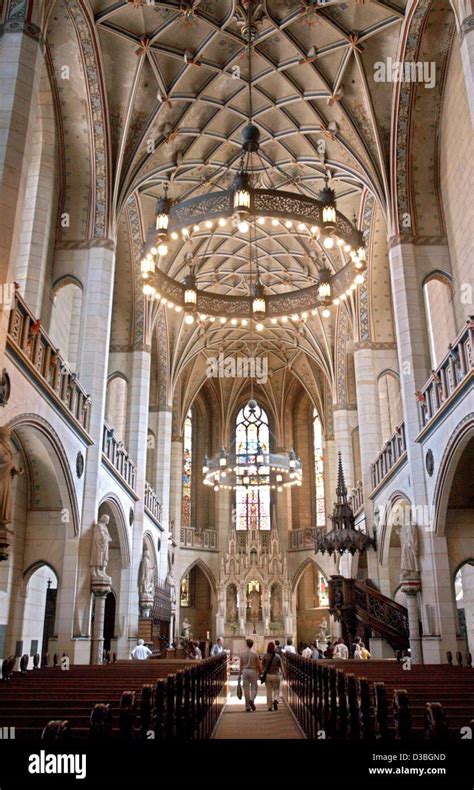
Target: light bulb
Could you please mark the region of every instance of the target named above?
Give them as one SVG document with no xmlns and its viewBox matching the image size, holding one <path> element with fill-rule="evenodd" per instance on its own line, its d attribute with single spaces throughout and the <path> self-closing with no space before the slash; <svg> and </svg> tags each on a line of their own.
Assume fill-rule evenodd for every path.
<svg viewBox="0 0 474 790">
<path fill-rule="evenodd" d="M 290 228 L 293 226 L 293 222 L 291 220 L 287 220 L 285 223 L 285 227 L 289 229 Z"/>
<path fill-rule="evenodd" d="M 277 325 L 277 319 L 276 317 L 272 317 L 271 319 L 271 323 L 275 325 L 276 323 Z"/>
<path fill-rule="evenodd" d="M 226 223 L 227 225 L 227 221 L 225 218 L 221 217 L 218 221 L 218 225 L 221 227 L 225 227 Z"/>
<path fill-rule="evenodd" d="M 242 319 L 241 321 L 241 325 L 243 326 L 247 326 L 248 324 L 248 320 L 246 319 Z"/>
<path fill-rule="evenodd" d="M 351 250 L 351 245 L 347 244 L 345 244 L 343 250 L 344 248 L 344 252 L 349 253 Z"/>
<path fill-rule="evenodd" d="M 249 225 L 247 221 L 243 220 L 238 223 L 238 228 L 241 233 L 245 233 L 248 232 L 249 228 Z"/>
<path fill-rule="evenodd" d="M 340 302 L 340 299 L 336 297 L 333 301 L 333 303 L 336 307 Z"/>
<path fill-rule="evenodd" d="M 161 243 L 158 247 L 158 253 L 160 256 L 164 256 L 167 255 L 168 251 L 168 247 L 166 243 Z"/>
<path fill-rule="evenodd" d="M 225 324 L 227 320 L 225 317 L 220 317 L 219 321 L 220 321 L 221 324 Z"/>
<path fill-rule="evenodd" d="M 300 231 L 304 231 L 306 227 L 303 223 L 300 223 L 298 226 L 298 230 Z"/>
<path fill-rule="evenodd" d="M 275 227 L 278 226 L 279 222 L 275 217 L 274 219 L 273 217 L 271 225 Z"/>
<path fill-rule="evenodd" d="M 233 318 L 232 320 L 231 318 L 231 324 L 234 326 L 238 325 L 237 324 L 237 319 Z"/>
<path fill-rule="evenodd" d="M 264 325 L 261 323 L 257 323 L 256 326 L 256 330 L 258 331 L 262 331 L 264 329 Z"/>
<path fill-rule="evenodd" d="M 364 277 L 362 274 L 358 274 L 355 278 L 355 283 L 358 284 L 362 284 L 364 281 Z"/>
<path fill-rule="evenodd" d="M 212 221 L 208 220 L 205 223 L 205 227 L 209 229 L 211 229 L 213 225 Z"/>
<path fill-rule="evenodd" d="M 265 218 L 263 217 L 258 217 L 257 221 L 259 225 L 264 225 L 265 221 Z"/>
<path fill-rule="evenodd" d="M 323 242 L 324 247 L 328 249 L 329 249 L 333 248 L 334 244 L 334 239 L 331 237 L 326 237 Z"/>
<path fill-rule="evenodd" d="M 158 253 L 158 251 L 156 247 L 155 246 L 150 249 L 150 252 L 152 256 L 156 256 Z"/>
<path fill-rule="evenodd" d="M 328 318 L 330 315 L 330 310 L 328 308 L 324 308 L 322 312 L 322 316 L 325 318 Z"/>
<path fill-rule="evenodd" d="M 200 228 L 199 224 L 195 224 L 194 226 L 193 224 L 193 229 L 195 232 L 199 232 Z"/>
<path fill-rule="evenodd" d="M 169 235 L 171 235 L 171 239 L 176 240 L 178 239 L 178 233 L 175 231 L 174 231 Z"/>
<path fill-rule="evenodd" d="M 319 230 L 318 226 L 313 225 L 310 229 L 312 234 L 317 234 Z"/>
</svg>

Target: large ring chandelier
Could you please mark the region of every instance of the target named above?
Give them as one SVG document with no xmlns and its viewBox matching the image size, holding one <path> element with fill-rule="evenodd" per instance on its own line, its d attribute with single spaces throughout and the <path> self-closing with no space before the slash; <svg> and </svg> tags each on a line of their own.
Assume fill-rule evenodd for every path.
<svg viewBox="0 0 474 790">
<path fill-rule="evenodd" d="M 252 43 L 249 31 L 248 47 L 249 57 L 249 121 L 243 131 L 238 171 L 230 188 L 223 188 L 176 202 L 171 201 L 166 192 L 156 205 L 156 222 L 143 249 L 141 264 L 144 295 L 185 312 L 187 323 L 192 324 L 196 315 L 203 321 L 248 325 L 251 319 L 259 332 L 263 329 L 265 320 L 272 324 L 285 323 L 290 319 L 307 318 L 310 310 L 314 315 L 321 306 L 325 317 L 330 317 L 329 307 L 346 299 L 363 282 L 366 265 L 366 251 L 362 232 L 337 208 L 335 191 L 329 186 L 329 171 L 326 169 L 325 186 L 316 199 L 300 194 L 275 188 L 258 188 L 254 182 L 256 174 L 265 170 L 266 164 L 260 152 L 260 131 L 252 121 Z M 277 294 L 267 294 L 258 274 L 258 259 L 256 281 L 248 283 L 248 295 L 229 295 L 198 289 L 193 266 L 183 283 L 166 274 L 161 267 L 173 243 L 186 242 L 204 234 L 210 237 L 230 223 L 244 236 L 253 228 L 267 224 L 289 230 L 305 237 L 313 245 L 318 241 L 324 251 L 339 250 L 344 264 L 339 271 L 332 271 L 324 254 L 320 262 L 317 282 L 309 287 Z M 257 167 L 253 165 L 256 158 L 260 161 Z"/>
<path fill-rule="evenodd" d="M 302 466 L 301 461 L 294 451 L 278 453 L 271 453 L 268 448 L 257 442 L 244 448 L 236 447 L 235 442 L 228 448 L 224 447 L 212 458 L 204 457 L 202 471 L 204 484 L 213 488 L 216 493 L 221 489 L 232 490 L 242 487 L 248 488 L 264 486 L 268 486 L 273 490 L 280 492 L 289 487 L 302 485 Z M 248 402 L 246 409 L 246 418 L 250 427 L 257 427 L 260 419 L 260 407 L 252 397 Z"/>
</svg>

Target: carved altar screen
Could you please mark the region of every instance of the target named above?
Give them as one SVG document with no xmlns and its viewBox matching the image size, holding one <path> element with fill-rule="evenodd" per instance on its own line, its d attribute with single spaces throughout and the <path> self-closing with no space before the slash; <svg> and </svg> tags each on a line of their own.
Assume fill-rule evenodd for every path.
<svg viewBox="0 0 474 790">
<path fill-rule="evenodd" d="M 192 473 L 192 419 L 191 410 L 189 410 L 184 424 L 183 449 L 182 493 L 182 527 L 191 527 L 191 495 Z"/>
<path fill-rule="evenodd" d="M 323 440 L 321 420 L 316 410 L 313 411 L 313 437 L 315 480 L 316 512 L 316 526 L 324 526 L 326 522 L 324 486 L 324 472 L 323 449 Z"/>
<path fill-rule="evenodd" d="M 259 406 L 255 409 L 250 409 L 248 404 L 237 414 L 235 439 L 236 453 L 236 463 L 244 465 L 256 463 L 256 457 L 259 453 L 266 454 L 270 452 L 268 418 L 266 412 Z M 248 530 L 253 529 L 270 530 L 270 489 L 268 476 L 254 475 L 251 479 L 252 486 L 236 486 L 236 530 Z"/>
</svg>

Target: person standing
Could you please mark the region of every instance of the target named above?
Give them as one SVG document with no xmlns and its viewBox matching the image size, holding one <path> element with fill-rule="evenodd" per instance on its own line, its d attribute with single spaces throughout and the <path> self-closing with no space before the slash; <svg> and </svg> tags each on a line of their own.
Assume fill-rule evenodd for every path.
<svg viewBox="0 0 474 790">
<path fill-rule="evenodd" d="M 275 640 L 275 652 L 279 655 L 283 654 L 282 653 L 282 648 L 279 640 Z"/>
<path fill-rule="evenodd" d="M 267 646 L 267 651 L 263 658 L 262 664 L 263 670 L 261 678 L 261 683 L 265 682 L 267 698 L 267 705 L 269 711 L 278 709 L 278 697 L 280 685 L 282 666 L 281 656 L 276 653 L 275 643 L 269 642 Z"/>
<path fill-rule="evenodd" d="M 348 648 L 345 644 L 341 636 L 337 641 L 334 651 L 334 658 L 338 659 L 347 660 L 349 657 L 349 652 Z"/>
<path fill-rule="evenodd" d="M 248 712 L 257 710 L 254 701 L 257 695 L 258 689 L 257 685 L 258 677 L 261 671 L 261 667 L 260 660 L 256 652 L 253 648 L 253 639 L 246 639 L 247 650 L 242 653 L 240 660 L 240 664 L 239 681 L 242 676 L 242 682 L 245 700 L 246 710 Z"/>
<path fill-rule="evenodd" d="M 216 642 L 213 646 L 211 650 L 211 655 L 212 657 L 220 655 L 224 652 L 223 640 L 222 637 L 218 637 Z"/>
<path fill-rule="evenodd" d="M 152 651 L 145 645 L 143 639 L 138 639 L 137 646 L 131 651 L 131 655 L 134 660 L 146 660 L 152 655 Z"/>
<path fill-rule="evenodd" d="M 307 659 L 311 659 L 312 657 L 312 651 L 311 647 L 307 644 L 305 644 L 301 654 L 303 658 Z"/>
<path fill-rule="evenodd" d="M 296 654 L 296 649 L 293 644 L 291 638 L 287 638 L 285 647 L 283 648 L 283 652 L 286 654 Z"/>
</svg>

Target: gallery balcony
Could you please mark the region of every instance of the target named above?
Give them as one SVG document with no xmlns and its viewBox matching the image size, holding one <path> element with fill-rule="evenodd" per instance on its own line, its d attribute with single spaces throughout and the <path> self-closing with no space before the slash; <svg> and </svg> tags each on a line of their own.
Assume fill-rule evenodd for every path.
<svg viewBox="0 0 474 790">
<path fill-rule="evenodd" d="M 104 421 L 103 431 L 102 448 L 102 458 L 105 465 L 112 472 L 114 476 L 118 476 L 120 482 L 125 483 L 126 487 L 135 493 L 136 488 L 136 467 L 125 447 L 123 442 L 116 434 L 113 428 L 112 428 Z"/>
<path fill-rule="evenodd" d="M 293 529 L 289 531 L 289 545 L 288 547 L 290 551 L 310 550 L 314 551 L 317 535 L 326 531 L 324 525 L 319 527 L 309 527 Z"/>
<path fill-rule="evenodd" d="M 9 318 L 7 341 L 7 352 L 24 375 L 30 379 L 36 388 L 53 407 L 59 410 L 68 423 L 85 438 L 90 439 L 88 435 L 91 399 L 80 383 L 77 375 L 69 369 L 68 365 L 43 328 L 40 320 L 36 318 L 17 289 L 13 297 L 13 303 Z"/>
<path fill-rule="evenodd" d="M 162 517 L 162 505 L 157 495 L 149 483 L 145 480 L 144 503 L 145 512 L 155 521 L 158 526 L 162 529 L 161 523 Z"/>
<path fill-rule="evenodd" d="M 421 441 L 434 427 L 472 383 L 474 376 L 474 316 L 470 316 L 465 325 L 453 343 L 449 345 L 447 353 L 421 390 L 416 393 L 419 407 L 420 432 L 416 441 Z"/>
<path fill-rule="evenodd" d="M 355 516 L 357 516 L 362 510 L 364 506 L 364 495 L 363 482 L 358 480 L 355 487 L 351 491 L 348 497 L 348 500 L 351 507 Z"/>
<path fill-rule="evenodd" d="M 193 528 L 185 527 L 181 527 L 180 532 L 180 544 L 181 548 L 209 551 L 218 551 L 218 531 L 211 529 L 204 529 L 200 530 Z"/>
<path fill-rule="evenodd" d="M 396 427 L 394 432 L 385 443 L 383 448 L 376 457 L 375 461 L 371 464 L 372 496 L 379 487 L 402 466 L 407 457 L 405 426 L 404 420 L 400 425 Z"/>
</svg>

